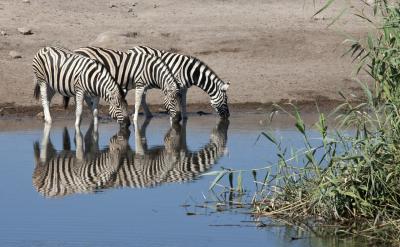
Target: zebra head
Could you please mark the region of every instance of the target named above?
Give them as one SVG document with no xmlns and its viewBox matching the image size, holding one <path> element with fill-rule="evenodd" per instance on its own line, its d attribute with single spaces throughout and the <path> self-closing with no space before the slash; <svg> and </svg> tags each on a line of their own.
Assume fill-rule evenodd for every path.
<svg viewBox="0 0 400 247">
<path fill-rule="evenodd" d="M 164 105 L 173 122 L 175 123 L 179 123 L 182 119 L 181 114 L 181 96 L 179 88 L 177 86 L 172 88 L 168 88 L 164 90 L 165 97 L 164 98 Z"/>
<path fill-rule="evenodd" d="M 230 82 L 226 82 L 228 83 L 224 83 L 217 92 L 215 96 L 211 98 L 211 104 L 221 118 L 225 119 L 229 118 L 230 114 L 228 104 L 227 90 L 230 84 Z"/>
<path fill-rule="evenodd" d="M 130 121 L 127 108 L 128 106 L 126 101 L 124 97 L 124 93 L 120 90 L 115 90 L 109 94 L 109 113 L 112 118 L 117 120 L 121 127 L 127 128 L 130 124 Z"/>
</svg>

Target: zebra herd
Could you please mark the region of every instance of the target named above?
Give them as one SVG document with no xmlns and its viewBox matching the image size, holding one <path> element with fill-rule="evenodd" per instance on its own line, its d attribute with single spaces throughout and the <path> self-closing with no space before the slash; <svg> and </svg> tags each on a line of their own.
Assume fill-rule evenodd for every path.
<svg viewBox="0 0 400 247">
<path fill-rule="evenodd" d="M 143 46 L 137 46 L 125 52 L 97 47 L 85 47 L 72 51 L 64 48 L 54 47 L 47 47 L 40 49 L 33 59 L 33 67 L 35 83 L 34 95 L 38 100 L 41 96 L 45 123 L 52 123 L 49 107 L 51 100 L 56 92 L 63 96 L 64 107 L 67 108 L 70 97 L 75 97 L 76 115 L 75 127 L 79 129 L 84 101 L 92 109 L 94 123 L 97 127 L 98 119 L 98 103 L 100 98 L 104 99 L 109 105 L 109 114 L 122 126 L 130 126 L 130 121 L 125 97 L 129 90 L 135 89 L 135 107 L 133 119 L 136 126 L 140 106 L 143 104 L 143 109 L 147 118 L 152 116 L 147 105 L 145 96 L 148 89 L 156 88 L 161 89 L 164 95 L 164 105 L 171 118 L 171 122 L 180 122 L 182 118 L 187 118 L 186 105 L 186 99 L 187 89 L 193 85 L 199 87 L 210 96 L 211 104 L 221 118 L 226 119 L 230 116 L 227 99 L 227 90 L 230 82 L 223 82 L 205 63 L 194 57 L 165 51 Z"/>
<path fill-rule="evenodd" d="M 165 183 L 191 181 L 210 169 L 226 151 L 227 135 L 229 120 L 220 119 L 211 133 L 209 143 L 196 151 L 189 151 L 186 144 L 186 120 L 181 124 L 174 122 L 164 137 L 164 145 L 148 148 L 146 137 L 146 128 L 149 121 L 145 121 L 142 127 L 135 126 L 136 137 L 135 142 L 136 151 L 132 150 L 128 142 L 130 133 L 128 129 L 122 128 L 110 139 L 108 147 L 102 150 L 99 149 L 98 140 L 98 134 L 93 126 L 93 121 L 84 138 L 80 131 L 75 134 L 76 150 L 71 150 L 71 142 L 67 129 L 64 130 L 63 139 L 63 151 L 57 151 L 52 144 L 50 137 L 50 127 L 46 127 L 40 145 L 38 141 L 34 145 L 35 166 L 32 179 L 35 189 L 45 197 L 61 197 L 77 193 L 91 193 L 106 189 L 126 187 L 134 188 L 153 187 Z"/>
</svg>

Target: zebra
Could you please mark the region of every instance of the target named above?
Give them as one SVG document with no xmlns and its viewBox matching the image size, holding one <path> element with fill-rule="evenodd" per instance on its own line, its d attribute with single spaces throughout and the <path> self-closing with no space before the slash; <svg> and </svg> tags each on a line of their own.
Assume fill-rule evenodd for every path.
<svg viewBox="0 0 400 247">
<path fill-rule="evenodd" d="M 76 151 L 71 151 L 68 130 L 64 127 L 63 140 L 63 149 L 60 153 L 56 151 L 49 137 L 50 129 L 46 124 L 42 141 L 40 146 L 38 142 L 34 143 L 35 167 L 32 178 L 34 186 L 39 193 L 46 197 L 52 198 L 57 197 L 62 197 L 77 193 L 94 193 L 98 191 L 109 187 L 109 183 L 115 175 L 120 165 L 122 155 L 126 152 L 129 134 L 129 130 L 123 128 L 115 135 L 111 138 L 108 148 L 100 151 L 98 145 L 92 122 L 91 126 L 87 132 L 84 139 L 85 145 L 85 150 L 81 131 L 77 131 L 75 136 L 76 140 Z"/>
<path fill-rule="evenodd" d="M 64 48 L 58 47 L 46 47 L 39 50 L 34 57 L 33 62 L 34 81 L 35 85 L 34 92 L 34 97 L 38 100 L 40 95 L 44 112 L 44 119 L 46 123 L 51 123 L 52 119 L 50 115 L 49 106 L 52 98 L 56 92 L 62 95 L 64 100 L 64 108 L 66 108 L 70 97 L 74 96 L 76 105 L 76 116 L 75 127 L 79 128 L 81 122 L 82 108 L 84 99 L 87 103 L 90 97 L 102 97 L 109 105 L 109 114 L 122 125 L 129 126 L 130 122 L 127 110 L 127 106 L 122 89 L 114 80 L 103 65 L 85 57 L 76 54 Z M 98 115 L 97 105 L 98 101 L 94 101 L 92 108 L 94 119 L 97 126 L 97 113 Z"/>
<path fill-rule="evenodd" d="M 211 105 L 216 111 L 221 118 L 229 118 L 230 114 L 228 104 L 227 90 L 231 82 L 225 82 L 218 77 L 216 73 L 203 62 L 197 58 L 190 56 L 180 54 L 152 48 L 145 46 L 136 46 L 130 50 L 143 54 L 150 54 L 161 58 L 167 65 L 177 79 L 181 90 L 181 101 L 183 118 L 187 118 L 186 107 L 186 99 L 187 89 L 193 85 L 197 86 L 207 93 L 210 97 Z M 144 106 L 146 105 L 145 97 L 142 101 Z M 148 109 L 148 107 L 144 107 L 144 109 Z M 147 115 L 151 115 L 148 111 Z"/>
<path fill-rule="evenodd" d="M 73 51 L 77 54 L 91 58 L 103 64 L 115 79 L 118 84 L 126 91 L 135 88 L 135 110 L 133 119 L 136 124 L 140 106 L 148 89 L 157 88 L 162 90 L 164 94 L 164 105 L 170 115 L 172 123 L 181 121 L 181 111 L 179 87 L 177 82 L 170 70 L 162 60 L 154 56 L 143 53 L 138 53 L 133 51 L 125 52 L 104 48 L 95 47 L 83 47 Z M 146 114 L 150 112 L 146 103 L 143 107 Z"/>
<path fill-rule="evenodd" d="M 35 189 L 44 196 L 52 198 L 65 196 L 78 193 L 94 193 L 100 190 L 125 187 L 134 188 L 154 187 L 167 183 L 192 181 L 208 170 L 226 153 L 227 133 L 229 124 L 229 120 L 220 120 L 211 133 L 209 143 L 197 151 L 189 151 L 186 145 L 186 124 L 174 123 L 165 135 L 164 146 L 146 147 L 145 129 L 148 123 L 142 126 L 141 130 L 135 129 L 141 138 L 137 138 L 136 147 L 141 146 L 144 150 L 144 155 L 132 150 L 128 142 L 130 133 L 128 129 L 122 129 L 111 138 L 107 149 L 99 150 L 96 135 L 90 127 L 85 136 L 84 141 L 80 132 L 76 132 L 76 151 L 71 151 L 68 131 L 64 130 L 62 151 L 55 150 L 50 139 L 50 129 L 45 129 L 40 147 L 38 142 L 34 143 L 35 166 L 32 178 Z"/>
</svg>

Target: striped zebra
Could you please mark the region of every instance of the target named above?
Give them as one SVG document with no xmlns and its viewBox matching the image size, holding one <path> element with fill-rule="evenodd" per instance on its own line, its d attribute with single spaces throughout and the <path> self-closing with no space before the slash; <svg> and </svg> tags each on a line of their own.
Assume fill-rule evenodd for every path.
<svg viewBox="0 0 400 247">
<path fill-rule="evenodd" d="M 93 146 L 85 145 L 85 150 L 81 132 L 76 132 L 76 151 L 71 151 L 68 130 L 65 128 L 63 136 L 63 149 L 60 153 L 56 151 L 49 137 L 50 128 L 45 129 L 41 147 L 37 141 L 34 145 L 35 167 L 33 174 L 33 185 L 39 193 L 46 197 L 62 197 L 77 193 L 94 193 L 100 190 L 110 187 L 110 183 L 118 170 L 122 160 L 122 156 L 126 151 L 128 141 L 129 129 L 121 129 L 119 133 L 112 137 L 108 148 L 99 151 L 97 140 L 92 138 L 96 135 L 93 131 L 93 127 L 89 128 L 85 136 L 85 143 Z"/>
<path fill-rule="evenodd" d="M 165 95 L 164 100 L 164 105 L 170 116 L 172 122 L 179 122 L 181 119 L 181 110 L 179 89 L 179 85 L 170 70 L 162 60 L 149 54 L 133 52 L 124 52 L 98 47 L 85 47 L 74 50 L 77 54 L 91 58 L 103 64 L 115 79 L 120 86 L 127 91 L 131 89 L 135 88 L 135 103 L 134 122 L 137 122 L 140 106 L 147 90 L 154 88 L 161 89 Z M 150 111 L 145 103 L 143 107 L 146 114 Z"/>
<path fill-rule="evenodd" d="M 112 117 L 117 119 L 118 123 L 129 126 L 130 122 L 127 110 L 127 104 L 124 98 L 124 95 L 120 87 L 114 80 L 103 65 L 85 57 L 76 54 L 64 48 L 52 47 L 45 47 L 38 51 L 33 60 L 33 67 L 35 84 L 34 95 L 37 100 L 41 96 L 42 106 L 43 104 L 45 122 L 50 123 L 52 122 L 49 109 L 49 105 L 53 96 L 56 92 L 62 95 L 64 99 L 64 108 L 68 105 L 69 97 L 75 97 L 76 109 L 76 120 L 75 125 L 78 129 L 80 125 L 84 98 L 88 103 L 89 97 L 102 97 L 109 105 L 109 112 Z M 94 102 L 92 109 L 94 118 L 97 125 L 97 102 Z"/>
<path fill-rule="evenodd" d="M 135 143 L 145 149 L 145 154 L 140 154 L 131 149 L 128 142 L 129 138 L 129 130 L 122 129 L 110 139 L 109 149 L 98 150 L 98 144 L 90 127 L 85 136 L 84 145 L 81 134 L 77 132 L 76 137 L 76 151 L 71 151 L 68 132 L 64 130 L 63 141 L 63 151 L 57 152 L 54 148 L 49 137 L 50 130 L 45 128 L 41 148 L 36 141 L 34 147 L 35 161 L 36 165 L 33 174 L 33 185 L 39 193 L 46 197 L 61 197 L 77 193 L 92 193 L 104 189 L 127 187 L 135 188 L 152 187 L 166 183 L 192 181 L 212 167 L 225 152 L 227 140 L 227 133 L 229 121 L 222 119 L 212 131 L 209 143 L 197 151 L 189 151 L 186 146 L 185 125 L 173 124 L 164 139 L 164 146 L 158 146 L 150 148 L 145 147 L 146 138 L 136 138 L 142 143 Z M 145 129 L 140 129 L 137 133 L 145 135 Z"/>
<path fill-rule="evenodd" d="M 218 77 L 216 73 L 208 67 L 205 63 L 194 57 L 156 49 L 144 46 L 137 46 L 130 50 L 143 54 L 150 54 L 162 58 L 177 79 L 181 89 L 181 101 L 183 117 L 187 119 L 186 110 L 186 99 L 187 89 L 193 85 L 197 86 L 207 93 L 210 97 L 211 104 L 221 118 L 228 118 L 230 115 L 228 105 L 227 90 L 230 84 L 229 82 L 226 83 Z M 144 107 L 146 105 L 146 101 L 144 97 L 143 102 Z"/>
</svg>

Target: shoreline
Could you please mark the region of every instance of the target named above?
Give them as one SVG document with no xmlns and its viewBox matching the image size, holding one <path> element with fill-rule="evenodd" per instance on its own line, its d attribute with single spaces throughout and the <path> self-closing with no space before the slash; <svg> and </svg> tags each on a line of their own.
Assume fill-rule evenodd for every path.
<svg viewBox="0 0 400 247">
<path fill-rule="evenodd" d="M 231 113 L 238 113 L 252 112 L 256 113 L 261 111 L 272 110 L 275 104 L 282 106 L 292 104 L 299 108 L 299 110 L 306 113 L 315 112 L 317 111 L 317 107 L 324 112 L 332 111 L 338 104 L 343 103 L 343 101 L 335 100 L 321 100 L 297 101 L 291 102 L 284 100 L 277 102 L 269 102 L 265 103 L 257 102 L 235 103 L 229 104 Z M 30 106 L 22 105 L 17 105 L 13 103 L 0 103 L 0 119 L 7 117 L 33 117 L 42 112 L 42 106 L 38 104 Z M 187 105 L 188 113 L 209 114 L 214 114 L 215 112 L 209 103 L 193 103 Z M 72 102 L 66 110 L 59 104 L 54 104 L 49 107 L 52 114 L 69 113 L 76 111 Z M 158 113 L 165 113 L 165 110 L 162 104 L 153 104 L 149 106 L 151 112 Z M 101 114 L 107 114 L 108 109 L 108 105 L 100 105 L 99 110 Z M 130 113 L 133 113 L 134 105 L 128 105 L 128 109 Z M 84 114 L 89 113 L 89 110 L 85 103 L 84 110 Z M 358 101 L 354 101 L 355 104 Z"/>
<path fill-rule="evenodd" d="M 295 128 L 295 118 L 280 110 L 274 117 L 273 121 L 270 123 L 270 115 L 274 109 L 273 103 L 254 103 L 230 104 L 230 108 L 231 116 L 228 120 L 233 124 L 238 125 L 245 129 L 257 128 L 261 131 L 271 127 L 274 128 Z M 11 131 L 26 131 L 43 128 L 44 124 L 41 113 L 43 108 L 39 105 L 31 106 L 19 106 L 12 104 L 0 104 L 0 133 Z M 323 101 L 318 103 L 318 109 L 315 102 L 297 102 L 295 105 L 300 112 L 304 122 L 310 127 L 318 121 L 318 112 L 326 113 L 326 116 L 330 119 L 329 115 L 341 101 Z M 188 122 L 199 127 L 211 122 L 217 122 L 219 118 L 209 104 L 189 104 L 188 108 Z M 53 120 L 52 127 L 73 127 L 75 118 L 75 110 L 72 103 L 65 111 L 61 105 L 52 105 L 50 108 Z M 154 115 L 153 120 L 165 122 L 165 124 L 169 124 L 169 118 L 162 105 L 151 105 L 150 109 Z M 109 124 L 114 121 L 108 115 L 108 107 L 100 104 L 99 113 L 99 124 Z M 91 114 L 88 107 L 84 107 L 82 122 L 82 126 L 89 125 L 91 118 Z M 278 104 L 290 112 L 294 111 L 284 101 Z M 143 113 L 139 113 L 139 123 L 144 121 Z M 129 113 L 132 114 L 133 106 L 129 104 Z M 118 127 L 116 122 L 114 126 Z"/>
</svg>

